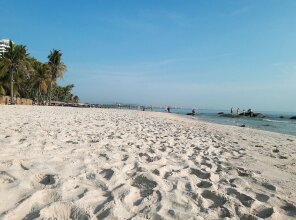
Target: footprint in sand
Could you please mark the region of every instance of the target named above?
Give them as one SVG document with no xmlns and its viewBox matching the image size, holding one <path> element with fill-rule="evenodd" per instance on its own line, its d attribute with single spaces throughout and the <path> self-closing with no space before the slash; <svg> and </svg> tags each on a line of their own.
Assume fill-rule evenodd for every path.
<svg viewBox="0 0 296 220">
<path fill-rule="evenodd" d="M 243 220 L 258 220 L 258 217 L 255 216 L 250 214 L 241 214 L 240 218 L 238 219 Z"/>
<path fill-rule="evenodd" d="M 159 170 L 155 169 L 151 172 L 154 174 L 158 176 L 160 175 L 160 174 Z"/>
<path fill-rule="evenodd" d="M 267 202 L 268 201 L 270 197 L 267 195 L 259 193 L 256 193 L 256 199 L 259 201 L 263 202 Z"/>
<path fill-rule="evenodd" d="M 276 191 L 276 187 L 273 185 L 269 183 L 265 182 L 264 181 L 261 185 L 267 189 L 272 191 Z"/>
<path fill-rule="evenodd" d="M 40 211 L 40 215 L 41 219 L 77 219 L 86 220 L 90 219 L 90 215 L 83 210 L 72 204 L 70 204 L 62 202 L 55 202 L 49 206 L 44 208 Z"/>
<path fill-rule="evenodd" d="M 169 177 L 173 175 L 173 172 L 166 172 L 164 176 L 164 179 L 168 179 Z"/>
<path fill-rule="evenodd" d="M 6 172 L 4 171 L 0 171 L 0 184 L 8 184 L 14 182 L 16 179 L 12 176 Z"/>
<path fill-rule="evenodd" d="M 122 159 L 122 161 L 126 161 L 129 157 L 128 155 L 124 155 Z"/>
<path fill-rule="evenodd" d="M 45 187 L 43 186 L 52 188 L 56 183 L 57 177 L 56 175 L 48 174 L 38 174 L 33 176 L 33 183 L 32 181 L 33 186 L 38 187 L 36 188 Z"/>
<path fill-rule="evenodd" d="M 292 204 L 287 202 L 286 205 L 282 206 L 281 208 L 285 211 L 287 215 L 292 217 L 296 217 L 296 209 L 295 205 Z"/>
<path fill-rule="evenodd" d="M 274 209 L 271 207 L 267 207 L 263 205 L 261 205 L 259 206 L 254 208 L 253 214 L 258 217 L 263 218 L 263 219 L 268 218 L 274 213 Z"/>
<path fill-rule="evenodd" d="M 98 155 L 100 156 L 98 157 L 102 157 L 105 158 L 107 160 L 109 160 L 109 158 L 107 154 L 102 153 Z"/>
<path fill-rule="evenodd" d="M 202 181 L 196 185 L 200 188 L 208 188 L 212 186 L 212 183 L 207 181 Z"/>
<path fill-rule="evenodd" d="M 186 183 L 185 186 L 185 190 L 188 191 L 192 191 L 192 187 L 190 183 Z"/>
<path fill-rule="evenodd" d="M 232 216 L 231 212 L 225 207 L 220 207 L 218 211 L 219 218 L 223 219 L 226 218 L 231 218 Z"/>
<path fill-rule="evenodd" d="M 46 190 L 38 190 L 32 194 L 27 195 L 20 199 L 16 204 L 17 208 L 8 212 L 5 213 L 5 215 L 4 219 L 36 219 L 51 219 L 49 218 L 39 218 L 40 216 L 40 209 L 41 209 L 51 203 L 61 199 L 63 197 L 54 190 L 48 189 L 44 189 Z M 61 218 L 64 219 L 68 219 L 66 218 Z"/>
<path fill-rule="evenodd" d="M 211 175 L 210 173 L 201 171 L 202 170 L 191 168 L 191 174 L 192 174 L 198 177 L 199 178 L 204 179 L 208 179 Z"/>
<path fill-rule="evenodd" d="M 204 159 L 201 163 L 201 165 L 203 165 L 211 169 L 212 168 L 212 164 L 209 163 L 205 160 Z"/>
<path fill-rule="evenodd" d="M 239 176 L 251 176 L 252 173 L 250 171 L 243 169 L 245 168 L 237 167 L 237 172 Z"/>
<path fill-rule="evenodd" d="M 55 181 L 55 176 L 50 174 L 47 174 L 40 176 L 40 181 L 38 182 L 44 185 L 51 185 L 55 184 L 56 180 Z"/>
<path fill-rule="evenodd" d="M 19 141 L 19 143 L 22 143 L 26 141 L 28 139 L 24 138 L 21 138 Z"/>
<path fill-rule="evenodd" d="M 208 208 L 215 208 L 220 207 L 225 204 L 227 200 L 226 199 L 226 198 L 220 195 L 213 191 L 207 190 L 206 190 L 201 193 L 201 196 L 205 199 L 211 200 L 211 206 L 210 204 Z"/>
<path fill-rule="evenodd" d="M 112 177 L 114 173 L 115 172 L 111 169 L 105 169 L 99 173 L 102 174 L 103 174 L 105 179 L 110 180 Z"/>
<path fill-rule="evenodd" d="M 229 195 L 234 195 L 243 205 L 247 207 L 251 207 L 255 200 L 249 196 L 239 192 L 235 189 L 231 188 L 229 188 L 228 187 L 227 192 Z"/>
<path fill-rule="evenodd" d="M 233 178 L 229 180 L 229 181 L 231 185 L 231 186 L 236 187 L 244 187 L 244 188 L 249 186 L 247 182 L 241 178 Z"/>
<path fill-rule="evenodd" d="M 288 156 L 284 155 L 279 155 L 279 159 L 288 159 Z"/>
<path fill-rule="evenodd" d="M 134 180 L 132 184 L 132 186 L 136 187 L 140 189 L 140 194 L 142 197 L 146 197 L 152 194 L 153 193 L 153 189 L 157 186 L 157 183 L 155 181 L 148 179 L 146 176 L 142 175 L 138 175 Z"/>
</svg>

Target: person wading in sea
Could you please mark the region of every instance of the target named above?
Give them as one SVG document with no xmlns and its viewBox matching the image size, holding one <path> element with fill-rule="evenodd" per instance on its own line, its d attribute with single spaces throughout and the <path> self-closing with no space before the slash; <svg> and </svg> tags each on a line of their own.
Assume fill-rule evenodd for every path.
<svg viewBox="0 0 296 220">
<path fill-rule="evenodd" d="M 194 116 L 196 113 L 196 111 L 194 107 L 192 110 L 192 115 Z"/>
</svg>

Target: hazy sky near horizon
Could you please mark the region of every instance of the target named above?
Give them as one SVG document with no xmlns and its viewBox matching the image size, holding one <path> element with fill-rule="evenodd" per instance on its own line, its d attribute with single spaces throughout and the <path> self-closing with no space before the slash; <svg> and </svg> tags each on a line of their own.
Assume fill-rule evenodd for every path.
<svg viewBox="0 0 296 220">
<path fill-rule="evenodd" d="M 45 0 L 41 1 L 29 0 L 0 0 L 0 38 L 10 38 L 17 43 L 27 45 L 31 55 L 45 62 L 51 48 L 60 49 L 63 53 L 63 59 L 69 69 L 62 84 L 75 83 L 74 92 L 85 102 L 106 103 L 121 102 L 129 103 L 223 109 L 232 107 L 249 108 L 260 110 L 296 111 L 296 0 L 227 0 L 223 1 L 219 0 L 206 1 L 202 0 L 123 0 L 91 0 L 87 1 L 57 0 Z"/>
</svg>

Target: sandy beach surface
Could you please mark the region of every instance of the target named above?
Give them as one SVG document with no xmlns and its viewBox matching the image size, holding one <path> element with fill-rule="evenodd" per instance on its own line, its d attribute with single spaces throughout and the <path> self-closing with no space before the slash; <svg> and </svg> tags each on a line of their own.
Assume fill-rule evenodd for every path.
<svg viewBox="0 0 296 220">
<path fill-rule="evenodd" d="M 244 128 L 206 123 L 195 119 L 164 113 L 111 109 L 90 109 L 59 107 L 21 106 L 0 106 L 0 219 L 175 219 L 296 219 L 296 137 L 292 136 Z"/>
</svg>

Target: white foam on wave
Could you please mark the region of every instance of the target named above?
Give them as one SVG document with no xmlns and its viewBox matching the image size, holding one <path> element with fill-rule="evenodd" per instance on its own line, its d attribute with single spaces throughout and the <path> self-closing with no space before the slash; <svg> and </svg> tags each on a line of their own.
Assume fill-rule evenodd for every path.
<svg viewBox="0 0 296 220">
<path fill-rule="evenodd" d="M 262 120 L 271 122 L 282 123 L 289 123 L 289 121 L 284 121 L 269 119 L 264 119 Z"/>
</svg>

